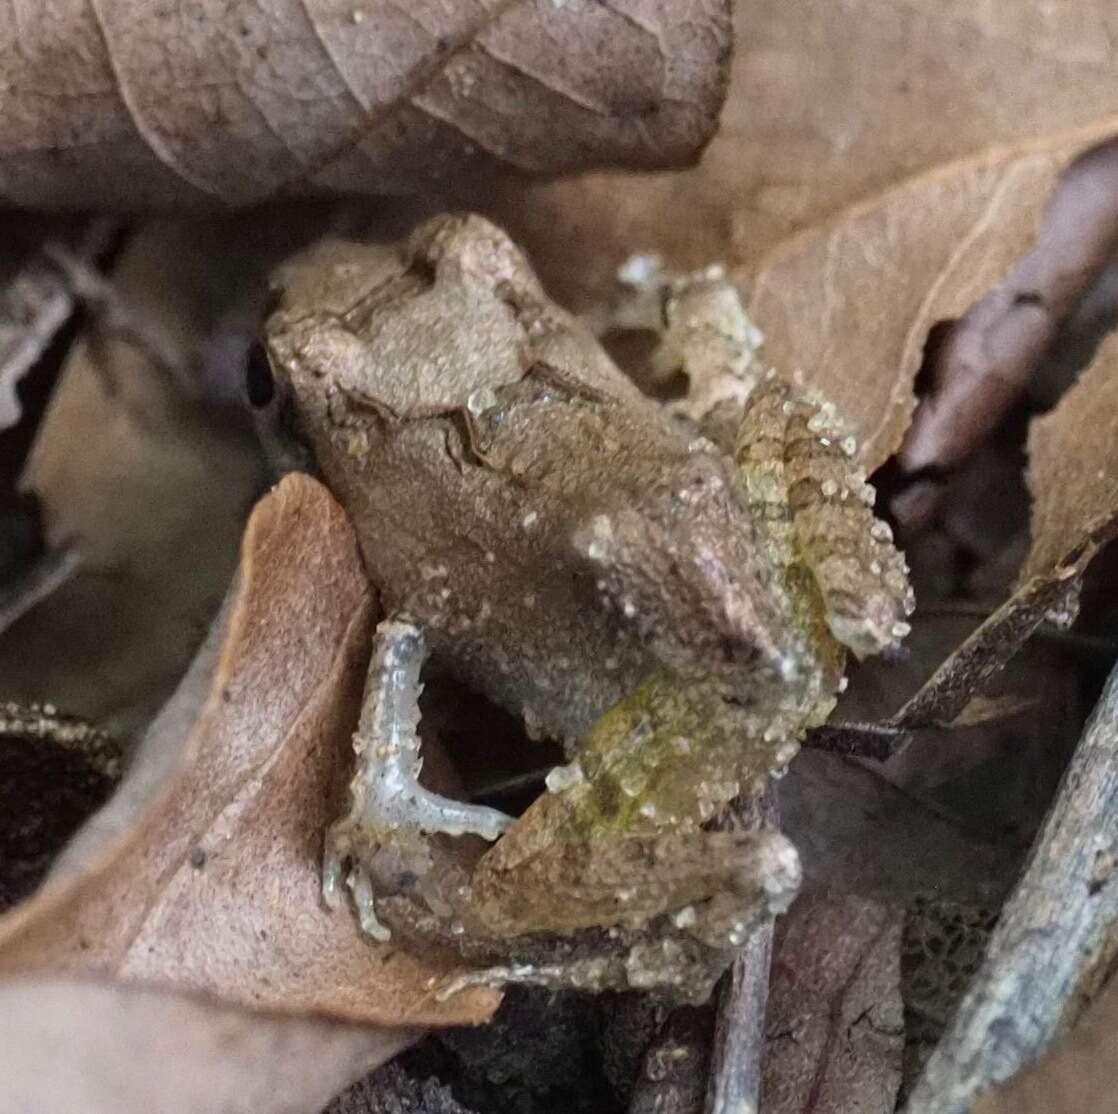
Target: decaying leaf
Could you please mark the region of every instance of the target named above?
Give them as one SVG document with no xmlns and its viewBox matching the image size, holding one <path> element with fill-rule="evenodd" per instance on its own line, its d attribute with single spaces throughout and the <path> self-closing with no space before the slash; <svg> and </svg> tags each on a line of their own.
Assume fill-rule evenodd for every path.
<svg viewBox="0 0 1118 1114">
<path fill-rule="evenodd" d="M 1118 143 L 1111 140 L 1076 158 L 1062 173 L 1035 218 L 1035 242 L 1004 278 L 956 322 L 932 353 L 925 372 L 930 381 L 900 455 L 902 467 L 911 472 L 933 467 L 943 470 L 954 468 L 983 441 L 1012 402 L 1023 392 L 1065 318 L 1106 267 L 1118 246 Z M 1002 236 L 1001 247 L 1012 246 L 1015 228 L 996 220 L 991 229 Z M 1036 200 L 1028 196 L 1019 199 L 1031 210 Z"/>
<path fill-rule="evenodd" d="M 1002 908 L 979 969 L 913 1091 L 907 1114 L 958 1114 L 969 1109 L 977 1096 L 1011 1076 L 1048 1048 L 1075 1021 L 1113 969 L 1118 908 L 1118 887 L 1114 886 L 1118 833 L 1118 671 L 1113 671 L 1080 740 L 1014 892 Z"/>
<path fill-rule="evenodd" d="M 849 896 L 819 894 L 801 898 L 778 925 L 766 1026 L 767 1041 L 761 1109 L 772 1114 L 843 1114 L 855 1110 L 869 1114 L 892 1112 L 900 1079 L 903 1032 L 899 961 L 902 918 L 900 910 Z"/>
<path fill-rule="evenodd" d="M 1034 421 L 1030 432 L 1028 481 L 1033 496 L 1032 544 L 1021 578 L 1042 575 L 1052 568 L 1074 567 L 1112 535 L 1118 524 L 1118 336 L 1110 336 L 1100 348 L 1092 364 L 1051 413 Z"/>
<path fill-rule="evenodd" d="M 998 909 L 943 900 L 930 895 L 910 904 L 906 910 L 901 959 L 901 987 L 905 1010 L 905 1048 L 903 1089 L 909 1091 L 915 1085 L 972 980 L 981 967 L 997 917 Z"/>
<path fill-rule="evenodd" d="M 647 168 L 686 163 L 710 135 L 721 102 L 730 35 L 728 0 L 689 0 L 668 6 L 653 0 L 555 3 L 551 0 L 471 0 L 467 3 L 293 0 L 261 6 L 175 5 L 154 8 L 144 0 L 97 2 L 31 8 L 0 26 L 7 50 L 0 150 L 0 195 L 10 204 L 105 207 L 242 203 L 315 190 L 394 194 L 437 185 L 449 174 L 490 173 L 497 165 L 534 173 L 560 173 L 606 164 Z"/>
<path fill-rule="evenodd" d="M 497 202 L 497 216 L 529 248 L 547 286 L 560 301 L 582 311 L 609 295 L 617 266 L 634 251 L 659 251 L 675 270 L 699 267 L 720 259 L 737 268 L 747 281 L 760 259 L 783 239 L 924 170 L 999 145 L 1083 125 L 1118 105 L 1118 88 L 1109 47 L 1116 17 L 1105 0 L 1055 6 L 1035 0 L 979 5 L 963 0 L 913 0 L 900 6 L 885 0 L 798 0 L 735 0 L 736 45 L 728 99 L 717 134 L 697 167 L 684 173 L 633 178 L 605 173 L 533 188 L 526 195 L 518 183 Z"/>
<path fill-rule="evenodd" d="M 1114 134 L 1118 121 L 1111 117 L 1072 132 L 1003 148 L 929 171 L 784 243 L 760 263 L 754 276 L 750 313 L 766 334 L 766 358 L 777 366 L 799 368 L 827 394 L 855 428 L 867 467 L 874 469 L 897 450 L 915 408 L 912 385 L 921 366 L 928 334 L 936 323 L 959 318 L 1003 278 L 1034 238 L 1038 215 L 1060 173 L 1077 155 Z"/>
<path fill-rule="evenodd" d="M 197 997 L 88 979 L 53 977 L 0 983 L 0 1109 L 6 1114 L 34 1111 L 38 1114 L 119 1114 L 124 1111 L 157 1111 L 169 1114 L 317 1114 L 333 1094 L 416 1039 L 414 1030 L 348 1025 L 312 1018 L 266 1017 Z"/>
<path fill-rule="evenodd" d="M 919 691 L 888 722 L 888 726 L 902 732 L 936 723 L 951 723 L 961 714 L 976 691 L 1007 662 L 1046 619 L 1056 617 L 1065 622 L 1074 618 L 1080 576 L 1094 555 L 1118 530 L 1118 395 L 1115 385 L 1118 338 L 1112 337 L 1103 344 L 1094 361 L 1051 414 L 1034 421 L 1029 442 L 1029 483 L 1033 496 L 1032 545 L 1020 577 L 1020 587 L 971 636 L 948 657 Z"/>
<path fill-rule="evenodd" d="M 457 1102 L 449 1088 L 433 1078 L 417 1079 L 407 1073 L 398 1062 L 392 1062 L 362 1078 L 334 1099 L 321 1114 L 475 1114 L 475 1112 Z"/>
<path fill-rule="evenodd" d="M 479 1021 L 496 1003 L 492 993 L 472 990 L 441 1004 L 435 997 L 446 968 L 366 941 L 349 913 L 330 915 L 319 901 L 322 832 L 340 810 L 341 762 L 349 750 L 373 611 L 351 528 L 342 511 L 318 482 L 292 475 L 257 507 L 246 531 L 239 583 L 205 706 L 170 774 L 122 833 L 116 832 L 84 866 L 48 880 L 38 894 L 0 921 L 0 974 L 73 970 L 212 994 L 223 1001 L 288 1013 L 313 1013 L 386 1025 Z"/>
</svg>

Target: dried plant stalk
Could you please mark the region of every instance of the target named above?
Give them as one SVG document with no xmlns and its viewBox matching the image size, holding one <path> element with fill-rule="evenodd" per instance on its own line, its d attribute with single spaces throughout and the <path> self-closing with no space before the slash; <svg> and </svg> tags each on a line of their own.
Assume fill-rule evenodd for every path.
<svg viewBox="0 0 1118 1114">
<path fill-rule="evenodd" d="M 706 1114 L 755 1114 L 759 1107 L 765 1015 L 767 1005 L 773 931 L 771 920 L 753 938 L 732 966 L 722 991 L 713 1045 Z"/>
<path fill-rule="evenodd" d="M 713 1038 L 705 1114 L 754 1114 L 759 1109 L 762 1061 L 774 926 L 772 919 L 758 930 L 723 979 Z M 775 795 L 769 792 L 752 808 L 734 807 L 727 820 L 734 826 L 746 828 L 766 826 L 776 829 L 780 826 L 779 808 Z"/>
<path fill-rule="evenodd" d="M 1115 669 L 1083 735 L 1017 887 L 1007 904 L 994 933 L 983 965 L 913 1093 L 905 1114 L 963 1114 L 979 1094 L 1019 1071 L 1074 1022 L 1106 972 L 1113 947 L 1113 929 L 1118 917 L 1118 883 L 1113 877 L 1118 854 L 1118 673 Z"/>
</svg>

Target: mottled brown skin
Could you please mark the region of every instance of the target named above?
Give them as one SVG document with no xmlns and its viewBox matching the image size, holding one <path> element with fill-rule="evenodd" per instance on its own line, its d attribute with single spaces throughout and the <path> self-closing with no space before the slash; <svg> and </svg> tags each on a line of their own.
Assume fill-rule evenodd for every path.
<svg viewBox="0 0 1118 1114">
<path fill-rule="evenodd" d="M 367 568 L 386 611 L 356 744 L 360 758 L 352 812 L 330 835 L 335 883 L 343 857 L 355 863 L 349 879 L 368 930 L 387 935 L 372 909 L 413 931 L 457 936 L 463 950 L 521 959 L 486 977 L 584 985 L 666 985 L 697 997 L 754 923 L 791 899 L 799 874 L 793 850 L 779 835 L 712 833 L 699 826 L 732 796 L 760 786 L 769 770 L 787 762 L 805 728 L 825 717 L 841 677 L 842 639 L 861 653 L 888 645 L 902 604 L 893 584 L 862 614 L 866 578 L 851 580 L 854 630 L 829 630 L 828 593 L 840 599 L 818 545 L 818 501 L 807 496 L 828 478 L 763 441 L 776 427 L 769 414 L 730 456 L 702 435 L 694 415 L 679 417 L 641 396 L 581 325 L 548 301 L 520 253 L 501 232 L 478 217 L 446 217 L 424 224 L 403 250 L 328 242 L 287 267 L 280 277 L 282 299 L 266 330 L 280 407 L 290 408 L 326 479 L 354 520 Z M 575 763 L 453 893 L 433 868 L 431 832 L 496 834 L 504 826 L 485 810 L 452 806 L 416 788 L 413 691 L 425 655 L 525 720 L 530 732 L 563 740 Z M 719 287 L 714 302 L 699 297 L 680 326 L 662 322 L 666 349 L 679 351 L 695 386 L 721 408 L 764 404 L 773 387 L 753 388 L 737 321 L 725 337 L 719 333 L 737 301 Z M 563 962 L 547 962 L 546 935 L 613 924 L 626 929 L 594 951 L 562 944 Z M 390 898 L 412 881 L 410 906 Z M 680 305 L 702 284 L 675 289 Z M 697 351 L 711 368 L 685 364 Z"/>
<path fill-rule="evenodd" d="M 693 441 L 606 359 L 594 340 L 546 299 L 517 251 L 502 237 L 490 253 L 475 249 L 480 220 L 425 227 L 412 242 L 407 270 L 381 247 L 324 244 L 304 266 L 350 270 L 353 284 L 310 312 L 294 287 L 268 327 L 273 366 L 286 372 L 319 467 L 357 526 L 365 561 L 387 614 L 404 614 L 426 629 L 432 654 L 455 674 L 552 737 L 575 742 L 604 710 L 634 688 L 656 661 L 666 658 L 708 673 L 712 653 L 727 659 L 726 687 L 741 696 L 754 690 L 760 658 L 776 653 L 785 633 L 767 603 L 752 550 L 749 518 L 734 498 L 731 462 Z M 586 556 L 599 515 L 614 522 L 616 559 L 601 567 Z M 682 509 L 675 500 L 679 490 L 694 496 Z M 424 272 L 434 266 L 434 286 L 424 287 Z M 628 601 L 636 613 L 618 617 Z"/>
</svg>

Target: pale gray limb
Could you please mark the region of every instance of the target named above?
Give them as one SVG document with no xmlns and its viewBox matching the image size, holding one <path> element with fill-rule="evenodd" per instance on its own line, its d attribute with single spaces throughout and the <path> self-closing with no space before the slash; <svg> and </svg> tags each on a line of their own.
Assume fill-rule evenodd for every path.
<svg viewBox="0 0 1118 1114">
<path fill-rule="evenodd" d="M 712 1049 L 705 1110 L 707 1114 L 756 1114 L 759 1106 L 774 922 L 772 918 L 758 928 L 723 980 L 718 1006 Z M 733 813 L 735 826 L 779 826 L 779 816 L 775 795 L 770 790 L 751 814 Z"/>
<path fill-rule="evenodd" d="M 963 1114 L 980 1094 L 1016 1073 L 1042 1052 L 1076 1019 L 1113 960 L 1113 935 L 1118 913 L 1118 668 L 1112 674 L 1079 744 L 1017 886 L 1009 899 L 992 936 L 985 961 L 915 1089 L 906 1110 L 908 1114 Z"/>
<path fill-rule="evenodd" d="M 420 674 L 428 653 L 422 630 L 404 619 L 389 619 L 377 626 L 360 720 L 353 740 L 358 764 L 350 786 L 351 812 L 332 827 L 326 838 L 323 871 L 323 897 L 329 908 L 339 905 L 343 880 L 347 883 L 355 901 L 364 932 L 383 941 L 390 933 L 375 917 L 375 887 L 370 869 L 374 856 L 389 846 L 422 856 L 423 834 L 439 833 L 452 836 L 475 834 L 494 841 L 511 823 L 511 818 L 492 808 L 460 802 L 438 795 L 420 783 L 419 695 L 421 691 Z"/>
</svg>

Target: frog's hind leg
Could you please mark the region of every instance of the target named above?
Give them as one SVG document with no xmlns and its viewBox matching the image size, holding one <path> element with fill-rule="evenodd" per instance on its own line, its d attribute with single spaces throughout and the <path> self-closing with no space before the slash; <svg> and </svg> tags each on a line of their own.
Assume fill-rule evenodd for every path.
<svg viewBox="0 0 1118 1114">
<path fill-rule="evenodd" d="M 377 920 L 373 909 L 378 860 L 386 858 L 393 868 L 422 874 L 429 860 L 424 836 L 439 833 L 456 836 L 472 833 L 493 841 L 505 830 L 512 820 L 498 810 L 465 804 L 440 796 L 418 783 L 422 763 L 417 729 L 419 720 L 420 671 L 428 654 L 423 634 L 413 623 L 398 619 L 383 621 L 376 630 L 360 722 L 353 741 L 358 765 L 350 785 L 351 809 L 327 834 L 323 870 L 323 896 L 328 906 L 338 905 L 343 878 L 351 888 L 364 931 L 381 940 L 389 933 Z"/>
</svg>

